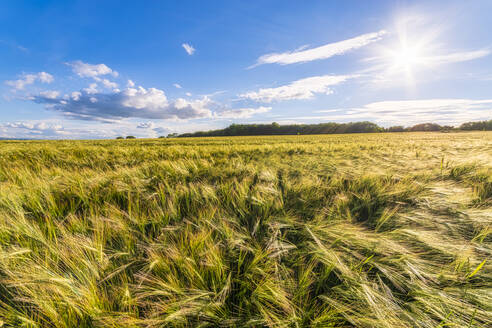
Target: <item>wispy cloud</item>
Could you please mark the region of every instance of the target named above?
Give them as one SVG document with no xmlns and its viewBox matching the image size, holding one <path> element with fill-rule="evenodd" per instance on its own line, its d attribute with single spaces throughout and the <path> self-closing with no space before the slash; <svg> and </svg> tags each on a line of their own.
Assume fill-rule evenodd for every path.
<svg viewBox="0 0 492 328">
<path fill-rule="evenodd" d="M 256 91 L 246 93 L 238 95 L 241 98 L 248 99 L 259 102 L 268 103 L 280 101 L 299 99 L 308 99 L 313 98 L 315 93 L 320 93 L 329 94 L 333 92 L 330 86 L 336 85 L 356 76 L 357 75 L 326 75 L 322 76 L 317 76 L 301 79 L 290 83 L 286 85 L 274 88 L 263 88 Z"/>
<path fill-rule="evenodd" d="M 15 90 L 22 90 L 24 89 L 26 85 L 30 85 L 36 82 L 37 81 L 39 81 L 43 83 L 51 83 L 54 81 L 54 77 L 50 74 L 45 72 L 38 72 L 40 73 L 30 74 L 24 74 L 18 79 L 17 80 L 13 80 L 5 81 L 6 84 L 10 86 Z"/>
<path fill-rule="evenodd" d="M 489 120 L 492 116 L 492 99 L 475 100 L 469 99 L 462 99 L 447 98 L 443 99 L 403 100 L 373 102 L 357 108 L 342 108 L 317 111 L 317 113 L 326 113 L 327 115 L 310 116 L 296 117 L 296 119 L 311 120 L 345 121 L 368 120 L 380 123 L 386 125 L 411 125 L 426 122 L 455 125 L 469 121 L 482 120 Z"/>
<path fill-rule="evenodd" d="M 434 64 L 445 64 L 461 62 L 469 61 L 473 60 L 490 55 L 491 51 L 487 49 L 481 49 L 483 50 L 468 51 L 451 53 L 442 55 L 431 56 L 423 58 L 424 63 L 427 62 Z"/>
<path fill-rule="evenodd" d="M 65 136 L 66 132 L 61 124 L 48 123 L 43 121 L 39 122 L 12 122 L 4 123 L 0 124 L 0 135 L 3 137 L 8 137 L 35 138 L 53 138 L 51 137 L 59 138 Z"/>
<path fill-rule="evenodd" d="M 18 50 L 19 50 L 24 53 L 29 53 L 29 49 L 25 47 L 14 42 L 4 40 L 0 40 L 0 45 L 5 45 L 13 49 Z"/>
<path fill-rule="evenodd" d="M 441 51 L 443 54 L 421 55 L 416 54 L 411 59 L 411 64 L 417 67 L 435 67 L 441 65 L 470 61 L 488 56 L 492 53 L 490 49 L 479 49 L 481 50 L 476 50 L 453 52 L 449 52 Z M 384 71 L 387 76 L 390 73 L 398 73 L 399 70 L 408 69 L 403 65 L 398 65 L 398 56 L 401 56 L 405 54 L 397 54 L 390 52 L 388 52 L 381 56 L 372 57 L 364 59 L 365 63 L 366 61 L 374 64 L 361 72 L 365 72 Z"/>
<path fill-rule="evenodd" d="M 98 124 L 96 128 L 91 122 L 81 122 L 73 123 L 69 121 L 60 122 L 59 120 L 28 120 L 26 121 L 20 121 L 4 123 L 0 123 L 0 138 L 11 138 L 44 139 L 83 139 L 106 138 L 113 138 L 120 136 L 132 135 L 142 137 L 154 137 L 173 131 L 170 127 L 161 126 L 151 122 L 136 123 L 131 121 L 126 121 L 110 124 Z M 189 125 L 195 126 L 193 123 Z"/>
<path fill-rule="evenodd" d="M 187 43 L 183 43 L 182 46 L 187 53 L 189 55 L 193 55 L 195 51 L 195 48 L 191 45 Z"/>
<path fill-rule="evenodd" d="M 264 64 L 277 64 L 284 65 L 307 62 L 317 60 L 326 59 L 334 56 L 343 54 L 349 51 L 363 47 L 371 43 L 381 40 L 386 33 L 385 29 L 378 32 L 364 34 L 353 38 L 328 44 L 318 47 L 304 50 L 302 49 L 281 53 L 272 53 L 263 55 L 259 57 L 256 64 L 251 67 L 253 67 Z"/>
<path fill-rule="evenodd" d="M 215 116 L 219 118 L 249 118 L 257 114 L 265 113 L 269 112 L 272 108 L 273 107 L 265 107 L 261 106 L 257 108 L 247 108 L 229 109 L 218 112 L 217 112 Z"/>
<path fill-rule="evenodd" d="M 174 83 L 173 86 L 178 89 L 181 89 L 182 87 L 180 84 L 176 83 Z"/>
</svg>

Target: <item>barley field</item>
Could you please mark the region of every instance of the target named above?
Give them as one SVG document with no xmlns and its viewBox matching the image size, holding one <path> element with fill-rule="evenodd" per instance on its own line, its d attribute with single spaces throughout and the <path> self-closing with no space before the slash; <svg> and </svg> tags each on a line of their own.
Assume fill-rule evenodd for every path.
<svg viewBox="0 0 492 328">
<path fill-rule="evenodd" d="M 375 134 L 72 141 L 0 141 L 0 327 L 462 327 L 492 327 L 492 132 L 471 132 L 467 133 L 397 133 Z"/>
</svg>

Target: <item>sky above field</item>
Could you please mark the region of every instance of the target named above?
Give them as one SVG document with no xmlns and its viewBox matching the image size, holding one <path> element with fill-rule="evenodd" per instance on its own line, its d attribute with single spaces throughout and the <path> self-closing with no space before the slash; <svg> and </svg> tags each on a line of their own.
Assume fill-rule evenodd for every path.
<svg viewBox="0 0 492 328">
<path fill-rule="evenodd" d="M 454 125 L 469 121 L 492 119 L 492 1 L 235 1 L 30 1 L 6 0 L 0 3 L 0 137 L 21 138 L 113 138 L 120 135 L 147 137 L 220 128 L 236 123 L 312 123 L 362 121 L 367 120 L 386 126 L 431 122 Z"/>
</svg>

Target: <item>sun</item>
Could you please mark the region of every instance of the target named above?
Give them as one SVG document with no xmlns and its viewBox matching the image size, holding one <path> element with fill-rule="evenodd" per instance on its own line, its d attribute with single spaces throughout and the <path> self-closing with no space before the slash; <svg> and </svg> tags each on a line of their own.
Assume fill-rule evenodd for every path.
<svg viewBox="0 0 492 328">
<path fill-rule="evenodd" d="M 410 85 L 415 84 L 416 80 L 415 77 L 421 69 L 428 68 L 430 64 L 427 59 L 428 47 L 426 47 L 426 43 L 418 39 L 410 39 L 404 34 L 399 34 L 396 42 L 381 49 L 382 55 L 378 57 L 381 67 L 385 67 L 383 75 L 388 76 L 401 76 L 402 80 Z"/>
<path fill-rule="evenodd" d="M 415 46 L 412 47 L 407 45 L 402 45 L 399 50 L 394 51 L 393 58 L 393 67 L 398 68 L 408 71 L 412 70 L 421 63 L 421 53 L 419 48 Z"/>
<path fill-rule="evenodd" d="M 441 30 L 431 27 L 425 29 L 421 28 L 424 18 L 414 15 L 396 17 L 393 27 L 388 34 L 388 41 L 375 48 L 376 55 L 368 60 L 375 64 L 369 69 L 379 71 L 378 80 L 383 83 L 405 83 L 409 87 L 416 87 L 420 79 L 431 71 L 438 62 L 434 59 L 439 57 L 438 45 L 437 38 Z"/>
</svg>

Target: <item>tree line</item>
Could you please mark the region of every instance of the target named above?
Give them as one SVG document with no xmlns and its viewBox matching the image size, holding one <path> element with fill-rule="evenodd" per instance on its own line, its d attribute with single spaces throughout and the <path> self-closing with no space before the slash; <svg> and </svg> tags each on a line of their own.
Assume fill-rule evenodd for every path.
<svg viewBox="0 0 492 328">
<path fill-rule="evenodd" d="M 223 129 L 180 134 L 171 134 L 167 137 L 198 137 L 221 136 L 241 136 L 264 135 L 297 135 L 320 134 L 370 133 L 377 132 L 393 132 L 440 131 L 444 132 L 449 131 L 458 131 L 463 130 L 468 131 L 473 130 L 492 131 L 492 120 L 487 121 L 471 122 L 464 123 L 457 127 L 449 126 L 444 126 L 434 123 L 424 123 L 415 125 L 410 127 L 398 126 L 392 126 L 387 128 L 381 127 L 374 123 L 366 121 L 360 122 L 339 123 L 299 124 L 281 125 L 275 122 L 268 124 L 233 124 Z"/>
</svg>

